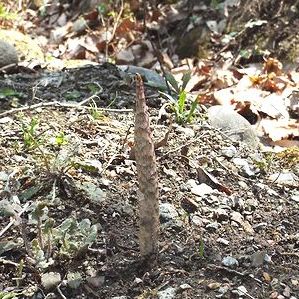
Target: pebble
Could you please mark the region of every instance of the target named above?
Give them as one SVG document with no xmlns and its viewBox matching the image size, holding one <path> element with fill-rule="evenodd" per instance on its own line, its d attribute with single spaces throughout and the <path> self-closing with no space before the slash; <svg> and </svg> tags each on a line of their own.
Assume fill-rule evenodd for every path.
<svg viewBox="0 0 299 299">
<path fill-rule="evenodd" d="M 215 296 L 217 297 L 221 297 L 227 293 L 229 289 L 229 286 L 225 285 L 227 286 L 221 286 L 218 290 L 218 291 L 219 294 Z"/>
<path fill-rule="evenodd" d="M 244 295 L 248 294 L 248 293 L 247 289 L 243 286 L 239 286 L 237 289 L 232 291 L 233 293 L 237 293 L 238 295 L 243 297 Z"/>
<path fill-rule="evenodd" d="M 282 173 L 281 172 L 279 173 L 275 173 L 269 176 L 269 180 L 274 183 L 278 184 L 287 185 L 294 185 L 298 183 L 299 179 L 294 173 L 290 172 L 286 172 Z"/>
<path fill-rule="evenodd" d="M 168 203 L 161 203 L 160 206 L 160 213 L 161 221 L 163 222 L 167 222 L 171 220 L 173 220 L 178 217 L 178 213 L 176 209 L 172 204 Z"/>
<path fill-rule="evenodd" d="M 228 212 L 225 209 L 219 208 L 215 210 L 214 213 L 214 218 L 215 218 L 220 222 L 228 220 L 229 218 Z"/>
<path fill-rule="evenodd" d="M 205 228 L 209 231 L 213 232 L 217 231 L 217 230 L 220 226 L 217 222 L 213 222 L 208 224 L 207 224 Z"/>
<path fill-rule="evenodd" d="M 243 217 L 239 212 L 233 211 L 232 210 L 231 217 L 231 221 L 233 221 L 241 225 L 243 222 Z"/>
<path fill-rule="evenodd" d="M 103 285 L 105 281 L 105 277 L 103 276 L 94 276 L 92 277 L 88 277 L 87 279 L 87 283 L 91 286 L 95 288 L 99 288 Z"/>
<path fill-rule="evenodd" d="M 223 238 L 219 238 L 216 240 L 219 244 L 220 243 L 226 246 L 229 245 L 229 241 Z"/>
<path fill-rule="evenodd" d="M 250 165 L 246 159 L 239 158 L 235 158 L 232 160 L 235 165 L 238 166 L 242 173 L 244 175 L 248 177 L 254 177 L 257 173 L 257 171 L 252 167 L 254 166 Z"/>
<path fill-rule="evenodd" d="M 268 223 L 266 222 L 263 222 L 253 225 L 253 229 L 258 232 L 261 231 L 268 226 Z"/>
<path fill-rule="evenodd" d="M 283 295 L 288 298 L 291 296 L 291 290 L 289 286 L 286 286 L 283 292 Z"/>
<path fill-rule="evenodd" d="M 219 289 L 219 288 L 221 285 L 221 283 L 217 282 L 211 282 L 213 283 L 209 283 L 207 286 L 209 289 L 214 290 Z"/>
<path fill-rule="evenodd" d="M 202 183 L 199 185 L 192 186 L 191 191 L 194 195 L 201 196 L 201 197 L 205 195 L 209 194 L 213 192 L 213 188 L 212 188 L 206 184 L 204 183 Z"/>
<path fill-rule="evenodd" d="M 234 157 L 237 153 L 237 150 L 235 146 L 231 145 L 231 146 L 223 148 L 221 152 L 224 157 L 230 158 Z"/>
<path fill-rule="evenodd" d="M 168 287 L 168 288 L 162 291 L 159 291 L 157 294 L 158 299 L 170 299 L 175 298 L 176 292 L 176 288 L 172 287 Z"/>
<path fill-rule="evenodd" d="M 179 287 L 179 289 L 184 291 L 189 289 L 193 289 L 192 288 L 189 284 L 185 283 L 186 284 L 181 284 Z"/>
<path fill-rule="evenodd" d="M 61 281 L 61 277 L 60 273 L 54 272 L 48 272 L 50 273 L 46 273 L 42 274 L 41 279 L 41 285 L 46 289 L 44 290 L 49 290 L 56 287 Z"/>
<path fill-rule="evenodd" d="M 17 64 L 18 62 L 18 55 L 16 49 L 10 44 L 5 41 L 1 40 L 0 41 L 0 67 L 3 67 L 12 64 Z"/>
<path fill-rule="evenodd" d="M 238 260 L 230 256 L 226 256 L 228 257 L 224 257 L 222 260 L 222 264 L 227 267 L 232 268 L 236 268 L 239 264 Z"/>
<path fill-rule="evenodd" d="M 251 266 L 254 267 L 258 267 L 263 265 L 266 253 L 265 251 L 260 251 L 253 253 L 250 258 L 251 258 Z"/>
<path fill-rule="evenodd" d="M 70 288 L 75 289 L 79 288 L 83 280 L 83 279 L 80 273 L 78 272 L 69 272 L 67 275 L 67 282 Z"/>
</svg>

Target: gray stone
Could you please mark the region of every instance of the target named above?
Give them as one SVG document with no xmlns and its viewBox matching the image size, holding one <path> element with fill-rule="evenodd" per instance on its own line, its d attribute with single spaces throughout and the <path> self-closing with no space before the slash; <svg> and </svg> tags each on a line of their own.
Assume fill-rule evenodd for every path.
<svg viewBox="0 0 299 299">
<path fill-rule="evenodd" d="M 160 214 L 161 220 L 166 222 L 171 220 L 175 220 L 176 217 L 178 217 L 178 213 L 176 209 L 172 204 L 168 203 L 161 203 L 160 206 Z"/>
<path fill-rule="evenodd" d="M 251 125 L 246 119 L 231 108 L 232 107 L 226 106 L 217 105 L 209 108 L 208 111 L 208 118 L 212 126 L 213 126 L 219 129 L 226 135 L 230 138 L 235 141 L 240 141 L 245 143 L 252 149 L 256 149 L 258 146 L 258 140 L 255 131 Z"/>
<path fill-rule="evenodd" d="M 158 292 L 157 295 L 159 299 L 170 299 L 175 298 L 176 292 L 176 288 L 172 287 L 169 287 L 166 289 Z"/>
<path fill-rule="evenodd" d="M 237 152 L 237 150 L 235 146 L 231 145 L 231 146 L 223 148 L 222 151 L 221 150 L 223 156 L 229 158 L 231 158 L 235 156 Z"/>
<path fill-rule="evenodd" d="M 222 264 L 227 267 L 232 268 L 236 268 L 239 264 L 238 260 L 230 256 L 226 256 L 228 257 L 224 257 L 222 260 Z"/>
<path fill-rule="evenodd" d="M 49 290 L 56 287 L 61 281 L 61 277 L 60 273 L 54 272 L 48 272 L 50 273 L 46 273 L 42 274 L 41 279 L 41 285 L 46 289 L 44 290 Z"/>
<path fill-rule="evenodd" d="M 229 216 L 227 210 L 220 208 L 219 208 L 215 210 L 214 213 L 214 217 L 220 222 L 225 221 L 229 219 Z"/>
<path fill-rule="evenodd" d="M 223 238 L 219 238 L 216 240 L 219 244 L 220 243 L 226 246 L 229 245 L 229 241 Z"/>
<path fill-rule="evenodd" d="M 294 185 L 298 183 L 299 179 L 294 173 L 290 172 L 281 172 L 279 173 L 275 173 L 269 176 L 269 180 L 274 183 L 285 185 Z"/>
<path fill-rule="evenodd" d="M 209 231 L 213 232 L 216 231 L 218 230 L 216 229 L 218 229 L 220 225 L 216 222 L 211 223 L 207 224 L 205 228 Z"/>
<path fill-rule="evenodd" d="M 121 72 L 125 73 L 123 76 L 125 77 L 125 74 L 130 74 L 134 75 L 138 73 L 145 79 L 145 83 L 157 88 L 166 89 L 167 87 L 166 83 L 164 78 L 162 77 L 156 72 L 152 70 L 143 67 L 128 65 L 118 65 L 117 68 L 121 70 L 120 74 L 122 77 L 122 73 Z M 121 51 L 119 55 L 117 55 L 117 60 L 118 58 L 119 63 L 128 64 L 130 64 L 132 59 L 134 60 L 134 56 L 132 51 L 132 53 L 127 53 L 130 50 L 126 50 L 127 52 Z M 119 57 L 122 53 L 122 52 L 126 54 L 127 62 L 122 58 L 124 57 Z"/>
<path fill-rule="evenodd" d="M 18 62 L 18 55 L 16 49 L 10 44 L 5 41 L 1 40 L 0 41 L 0 67 L 3 67 L 12 64 L 17 64 Z"/>
</svg>

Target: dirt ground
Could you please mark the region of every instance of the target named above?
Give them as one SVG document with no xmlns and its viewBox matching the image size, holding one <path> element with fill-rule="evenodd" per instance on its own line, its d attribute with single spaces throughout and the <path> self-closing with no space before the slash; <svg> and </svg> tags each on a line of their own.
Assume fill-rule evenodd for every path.
<svg viewBox="0 0 299 299">
<path fill-rule="evenodd" d="M 193 123 L 184 127 L 173 124 L 166 145 L 156 150 L 159 177 L 161 222 L 160 251 L 156 261 L 144 264 L 138 254 L 138 212 L 136 172 L 135 162 L 129 157 L 133 139 L 134 114 L 132 110 L 135 96 L 134 85 L 122 81 L 115 68 L 107 64 L 102 66 L 62 72 L 42 80 L 36 75 L 7 78 L 0 83 L 14 87 L 18 94 L 1 99 L 0 126 L 0 182 L 1 198 L 0 239 L 0 298 L 220 298 L 299 298 L 299 243 L 298 224 L 299 216 L 298 185 L 294 182 L 272 179 L 271 175 L 288 171 L 298 176 L 298 166 L 260 150 L 252 151 L 244 144 L 233 142 L 207 123 L 205 115 L 200 113 Z M 54 240 L 46 231 L 47 220 L 53 219 L 55 229 L 65 220 L 71 218 L 78 222 L 88 218 L 97 229 L 97 235 L 93 241 L 66 253 L 62 251 L 65 239 Z M 169 129 L 169 115 L 164 119 L 159 119 L 159 110 L 163 102 L 156 91 L 147 89 L 153 133 L 156 141 L 162 140 Z M 34 243 L 41 235 L 48 247 L 47 258 L 42 259 L 36 252 Z M 10 110 L 14 101 L 24 104 L 51 103 L 24 110 Z M 54 283 L 45 273 L 52 273 L 60 278 Z M 62 105 L 56 103 L 67 96 L 71 99 Z M 243 161 L 245 169 L 236 163 L 236 157 Z M 94 99 L 81 102 L 96 93 Z M 12 227 L 2 231 L 10 222 Z M 4 292 L 15 295 L 3 297 Z M 78 232 L 72 231 L 70 238 Z M 37 201 L 41 208 L 36 208 Z"/>
</svg>

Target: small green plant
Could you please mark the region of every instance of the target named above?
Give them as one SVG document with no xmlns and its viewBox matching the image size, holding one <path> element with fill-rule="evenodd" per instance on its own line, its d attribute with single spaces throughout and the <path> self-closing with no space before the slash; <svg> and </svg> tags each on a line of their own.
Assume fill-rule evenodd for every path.
<svg viewBox="0 0 299 299">
<path fill-rule="evenodd" d="M 5 8 L 4 4 L 1 3 L 0 6 L 0 18 L 6 20 L 13 20 L 17 18 L 17 14 L 15 13 L 10 12 Z M 0 297 L 1 299 L 1 295 Z"/>
<path fill-rule="evenodd" d="M 60 146 L 65 145 L 69 142 L 68 141 L 64 133 L 65 132 L 60 132 L 56 135 L 55 140 L 55 144 L 60 147 Z"/>
<path fill-rule="evenodd" d="M 98 108 L 96 102 L 92 100 L 91 104 L 90 105 L 90 114 L 94 120 L 97 120 L 103 118 L 103 114 L 102 113 Z"/>
<path fill-rule="evenodd" d="M 23 124 L 22 126 L 23 138 L 24 144 L 27 149 L 31 149 L 36 147 L 38 144 L 37 136 L 36 132 L 39 122 L 37 118 L 32 118 L 29 124 L 27 125 Z"/>
<path fill-rule="evenodd" d="M 175 114 L 175 121 L 179 124 L 183 124 L 191 122 L 195 112 L 195 110 L 198 104 L 197 97 L 189 104 L 187 99 L 188 95 L 185 89 L 187 85 L 191 78 L 191 72 L 188 72 L 183 75 L 182 79 L 182 83 L 180 86 L 174 77 L 171 73 L 166 73 L 166 79 L 172 88 L 171 92 L 173 92 L 174 96 L 169 93 L 159 92 L 170 101 L 172 108 Z"/>
<path fill-rule="evenodd" d="M 91 225 L 91 221 L 88 219 L 84 219 L 79 222 L 73 217 L 65 219 L 60 225 L 54 227 L 55 222 L 54 219 L 48 217 L 48 212 L 47 205 L 43 202 L 38 202 L 30 215 L 31 223 L 36 225 L 37 237 L 31 241 L 33 257 L 35 260 L 38 268 L 45 269 L 54 263 L 52 256 L 60 255 L 66 257 L 71 258 L 92 244 L 97 239 L 97 225 Z"/>
<path fill-rule="evenodd" d="M 96 240 L 97 236 L 97 225 L 91 225 L 91 221 L 88 219 L 83 219 L 80 223 L 73 217 L 65 220 L 57 227 L 53 229 L 53 236 L 55 243 L 60 245 L 60 254 L 65 255 L 70 257 L 75 255 L 89 246 Z"/>
<path fill-rule="evenodd" d="M 20 294 L 18 294 L 14 292 L 4 292 L 0 291 L 0 299 L 14 299 L 19 297 L 20 296 L 22 295 Z"/>
<path fill-rule="evenodd" d="M 200 239 L 199 250 L 199 255 L 202 259 L 204 256 L 204 249 L 205 245 L 204 247 L 204 242 L 203 238 Z"/>
</svg>

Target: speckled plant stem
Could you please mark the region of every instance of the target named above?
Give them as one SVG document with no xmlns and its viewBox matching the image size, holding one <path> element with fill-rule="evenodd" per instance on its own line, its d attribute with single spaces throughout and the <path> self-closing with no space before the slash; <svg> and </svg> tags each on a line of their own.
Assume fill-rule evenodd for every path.
<svg viewBox="0 0 299 299">
<path fill-rule="evenodd" d="M 158 180 L 154 147 L 150 125 L 148 110 L 144 93 L 144 85 L 141 77 L 138 73 L 136 76 L 136 97 L 135 132 L 135 157 L 136 161 L 139 186 L 139 202 L 140 222 L 139 233 L 140 251 L 142 256 L 149 256 L 158 252 L 159 215 Z"/>
</svg>

